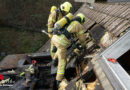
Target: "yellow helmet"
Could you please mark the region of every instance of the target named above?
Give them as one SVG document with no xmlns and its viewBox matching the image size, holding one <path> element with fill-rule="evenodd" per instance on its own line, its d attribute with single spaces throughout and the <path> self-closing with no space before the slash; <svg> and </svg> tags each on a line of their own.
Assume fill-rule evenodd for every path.
<svg viewBox="0 0 130 90">
<path fill-rule="evenodd" d="M 80 13 L 79 12 L 76 16 L 81 18 L 81 23 L 82 25 L 85 21 L 85 17 L 86 18 L 84 14 Z"/>
<path fill-rule="evenodd" d="M 63 11 L 67 12 L 68 13 L 72 7 L 72 4 L 69 2 L 64 2 L 64 3 L 60 5 L 60 9 Z"/>
<path fill-rule="evenodd" d="M 78 13 L 76 16 L 81 18 L 81 24 L 84 24 L 86 16 L 85 18 L 85 15 L 82 13 Z"/>
<path fill-rule="evenodd" d="M 51 13 L 57 9 L 57 7 L 56 6 L 52 6 L 51 9 L 50 13 Z"/>
</svg>

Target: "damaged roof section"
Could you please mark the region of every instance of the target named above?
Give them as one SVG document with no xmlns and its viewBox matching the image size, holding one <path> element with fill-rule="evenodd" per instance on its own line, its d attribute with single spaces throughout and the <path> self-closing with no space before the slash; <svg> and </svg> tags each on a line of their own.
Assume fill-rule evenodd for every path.
<svg viewBox="0 0 130 90">
<path fill-rule="evenodd" d="M 97 23 L 103 26 L 105 29 L 114 34 L 114 36 L 118 36 L 129 27 L 130 27 L 130 4 L 129 2 L 127 3 L 94 3 L 93 6 L 94 8 L 92 9 L 88 8 L 90 7 L 85 4 L 79 9 L 77 13 L 80 12 L 85 14 L 87 18 L 86 17 L 86 21 L 84 25 L 86 29 L 88 29 L 95 23 Z"/>
</svg>

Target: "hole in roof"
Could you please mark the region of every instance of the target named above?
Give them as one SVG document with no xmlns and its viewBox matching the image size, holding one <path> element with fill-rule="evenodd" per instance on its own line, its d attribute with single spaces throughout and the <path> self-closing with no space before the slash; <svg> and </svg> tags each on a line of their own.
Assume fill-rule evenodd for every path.
<svg viewBox="0 0 130 90">
<path fill-rule="evenodd" d="M 130 50 L 128 50 L 128 51 L 117 59 L 120 64 L 130 76 Z"/>
</svg>

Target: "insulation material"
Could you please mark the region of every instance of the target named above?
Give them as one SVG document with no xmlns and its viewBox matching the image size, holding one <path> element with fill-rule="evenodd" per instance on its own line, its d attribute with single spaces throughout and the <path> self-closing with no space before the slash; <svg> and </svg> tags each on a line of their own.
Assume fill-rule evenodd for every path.
<svg viewBox="0 0 130 90">
<path fill-rule="evenodd" d="M 66 86 L 68 85 L 68 81 L 65 79 L 63 79 L 59 86 L 59 89 L 57 90 L 65 90 Z"/>
<path fill-rule="evenodd" d="M 86 90 L 86 86 L 83 82 L 83 80 L 80 80 L 76 82 L 76 90 Z"/>
<path fill-rule="evenodd" d="M 110 46 L 115 40 L 116 40 L 118 39 L 111 34 L 112 33 L 106 32 L 103 36 L 100 41 L 100 45 L 105 48 L 106 47 Z"/>
<path fill-rule="evenodd" d="M 95 90 L 96 82 L 95 80 L 94 82 L 90 83 L 87 85 L 87 89 L 85 90 Z"/>
</svg>

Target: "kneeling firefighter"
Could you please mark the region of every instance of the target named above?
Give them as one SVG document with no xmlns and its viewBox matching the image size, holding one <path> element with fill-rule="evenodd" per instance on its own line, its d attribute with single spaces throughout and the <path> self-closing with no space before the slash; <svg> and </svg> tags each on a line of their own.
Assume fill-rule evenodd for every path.
<svg viewBox="0 0 130 90">
<path fill-rule="evenodd" d="M 76 38 L 78 38 L 81 43 L 82 47 L 85 47 L 85 38 L 84 29 L 82 25 L 80 24 L 83 24 L 85 21 L 85 16 L 81 13 L 79 13 L 73 20 L 72 19 L 70 23 L 66 28 L 62 28 L 62 30 L 60 34 L 59 32 L 57 33 L 58 32 L 54 33 L 54 34 L 52 38 L 51 43 L 55 45 L 57 47 L 57 51 L 56 54 L 58 57 L 58 68 L 56 77 L 57 83 L 58 86 L 59 84 L 62 80 L 64 77 L 66 62 L 66 57 L 67 49 L 70 45 L 74 44 L 73 41 Z"/>
<path fill-rule="evenodd" d="M 54 26 L 55 23 L 62 18 L 64 18 L 62 17 L 69 13 L 72 7 L 72 4 L 69 2 L 65 2 L 59 6 L 61 7 L 57 9 L 57 7 L 53 6 L 51 8 L 50 14 L 48 20 L 48 34 L 50 38 L 52 38 Z M 56 47 L 51 44 L 51 49 L 50 49 L 52 60 L 53 58 L 53 57 L 57 49 L 56 48 Z"/>
</svg>

